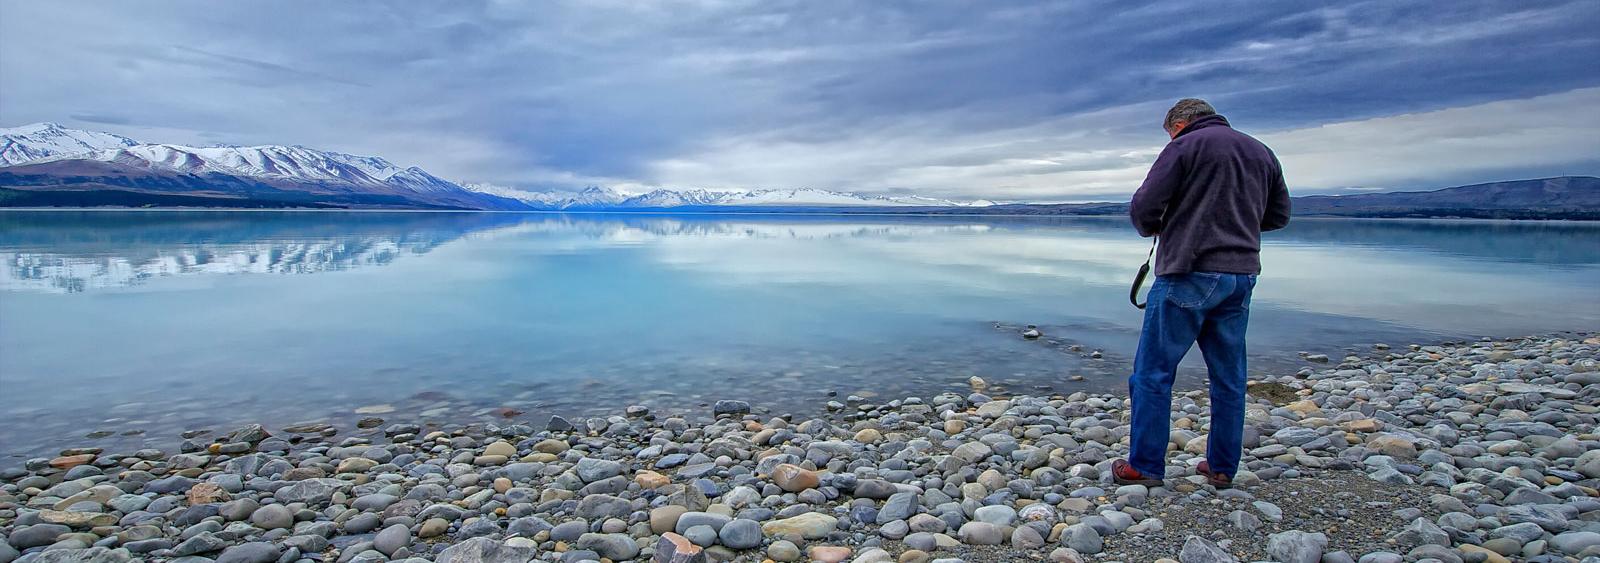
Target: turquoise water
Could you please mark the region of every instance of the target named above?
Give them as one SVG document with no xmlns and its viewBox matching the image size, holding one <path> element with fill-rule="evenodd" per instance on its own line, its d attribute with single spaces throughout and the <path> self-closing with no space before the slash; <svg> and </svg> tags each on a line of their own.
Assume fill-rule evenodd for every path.
<svg viewBox="0 0 1600 563">
<path fill-rule="evenodd" d="M 184 429 L 225 430 L 247 422 L 354 421 L 358 407 L 393 420 L 499 421 L 495 408 L 510 408 L 540 428 L 550 413 L 576 416 L 618 414 L 625 404 L 644 404 L 661 411 L 705 414 L 702 404 L 722 398 L 744 399 L 775 412 L 816 414 L 823 403 L 855 394 L 877 400 L 963 389 L 973 374 L 1020 393 L 1120 390 L 1141 317 L 1126 301 L 1127 285 L 1147 249 L 1122 218 L 1051 218 L 275 212 L 8 212 L 0 216 L 0 456 L 32 456 L 69 446 L 172 446 Z M 1299 367 L 1298 350 L 1339 355 L 1380 342 L 1393 344 L 1600 328 L 1600 224 L 1304 219 L 1266 238 L 1250 333 L 1254 371 L 1289 374 Z M 1017 334 L 1028 323 L 1040 326 L 1047 338 L 1030 342 Z M 1184 381 L 1193 386 L 1204 372 L 1190 369 Z"/>
</svg>

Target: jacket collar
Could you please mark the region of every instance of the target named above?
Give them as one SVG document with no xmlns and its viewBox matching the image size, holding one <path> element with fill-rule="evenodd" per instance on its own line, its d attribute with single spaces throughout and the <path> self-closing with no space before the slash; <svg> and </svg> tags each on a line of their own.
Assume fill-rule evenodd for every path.
<svg viewBox="0 0 1600 563">
<path fill-rule="evenodd" d="M 1219 114 L 1214 114 L 1199 118 L 1188 125 L 1178 133 L 1177 138 L 1197 130 L 1213 126 L 1232 127 L 1225 117 Z"/>
</svg>

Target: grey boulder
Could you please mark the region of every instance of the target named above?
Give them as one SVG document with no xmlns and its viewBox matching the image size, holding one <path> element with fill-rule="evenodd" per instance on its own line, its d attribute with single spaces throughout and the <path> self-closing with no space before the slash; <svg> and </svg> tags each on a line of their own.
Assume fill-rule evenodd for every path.
<svg viewBox="0 0 1600 563">
<path fill-rule="evenodd" d="M 610 560 L 617 561 L 632 559 L 638 555 L 640 549 L 634 539 L 626 534 L 587 533 L 582 535 L 575 544 L 579 550 L 591 550 Z"/>
<path fill-rule="evenodd" d="M 279 548 L 269 542 L 250 542 L 228 548 L 222 552 L 220 556 L 215 559 L 216 563 L 274 563 L 281 555 Z"/>
<path fill-rule="evenodd" d="M 719 533 L 720 543 L 728 548 L 737 550 L 750 549 L 761 545 L 762 539 L 762 532 L 760 523 L 747 519 L 734 519 L 723 526 Z"/>
<path fill-rule="evenodd" d="M 373 540 L 373 548 L 378 551 L 388 556 L 393 556 L 395 552 L 402 548 L 409 546 L 412 540 L 410 531 L 404 524 L 395 524 L 385 528 L 376 535 Z"/>
<path fill-rule="evenodd" d="M 1180 563 L 1239 563 L 1238 559 L 1213 542 L 1197 536 L 1189 536 L 1183 546 L 1179 556 Z"/>
<path fill-rule="evenodd" d="M 1309 533 L 1297 530 L 1290 530 L 1272 535 L 1268 539 L 1267 552 L 1270 557 L 1282 563 L 1319 563 L 1328 544 L 1328 539 L 1324 533 Z"/>
<path fill-rule="evenodd" d="M 483 537 L 478 537 L 462 541 L 443 550 L 435 559 L 435 563 L 525 563 L 533 559 L 537 554 L 537 547 L 509 545 L 494 539 Z"/>
</svg>

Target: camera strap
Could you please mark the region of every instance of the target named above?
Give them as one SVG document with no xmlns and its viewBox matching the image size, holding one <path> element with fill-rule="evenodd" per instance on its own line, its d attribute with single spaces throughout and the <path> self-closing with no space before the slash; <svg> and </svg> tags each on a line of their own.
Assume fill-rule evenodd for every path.
<svg viewBox="0 0 1600 563">
<path fill-rule="evenodd" d="M 1156 247 L 1158 237 L 1152 239 L 1152 244 L 1145 263 L 1139 269 L 1131 288 L 1129 298 L 1131 303 L 1137 308 L 1141 310 L 1145 308 L 1147 303 L 1140 303 L 1138 300 L 1138 295 L 1150 272 L 1151 268 L 1151 263 Z"/>
</svg>

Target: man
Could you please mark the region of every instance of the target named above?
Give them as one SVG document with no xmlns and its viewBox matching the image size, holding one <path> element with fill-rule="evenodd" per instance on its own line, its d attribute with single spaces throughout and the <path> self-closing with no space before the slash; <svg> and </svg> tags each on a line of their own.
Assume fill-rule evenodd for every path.
<svg viewBox="0 0 1600 563">
<path fill-rule="evenodd" d="M 1178 363 L 1197 341 L 1209 371 L 1211 422 L 1205 459 L 1196 468 L 1216 488 L 1230 487 L 1241 455 L 1246 389 L 1245 336 L 1251 296 L 1259 269 L 1260 232 L 1283 228 L 1289 221 L 1290 203 L 1280 164 L 1271 150 L 1256 139 L 1232 129 L 1228 121 L 1202 99 L 1182 99 L 1167 112 L 1164 126 L 1171 138 L 1131 201 L 1130 216 L 1141 237 L 1160 236 L 1160 247 L 1129 387 L 1132 406 L 1130 457 L 1113 463 L 1113 479 L 1119 484 L 1162 485 L 1170 427 L 1171 394 Z"/>
</svg>

